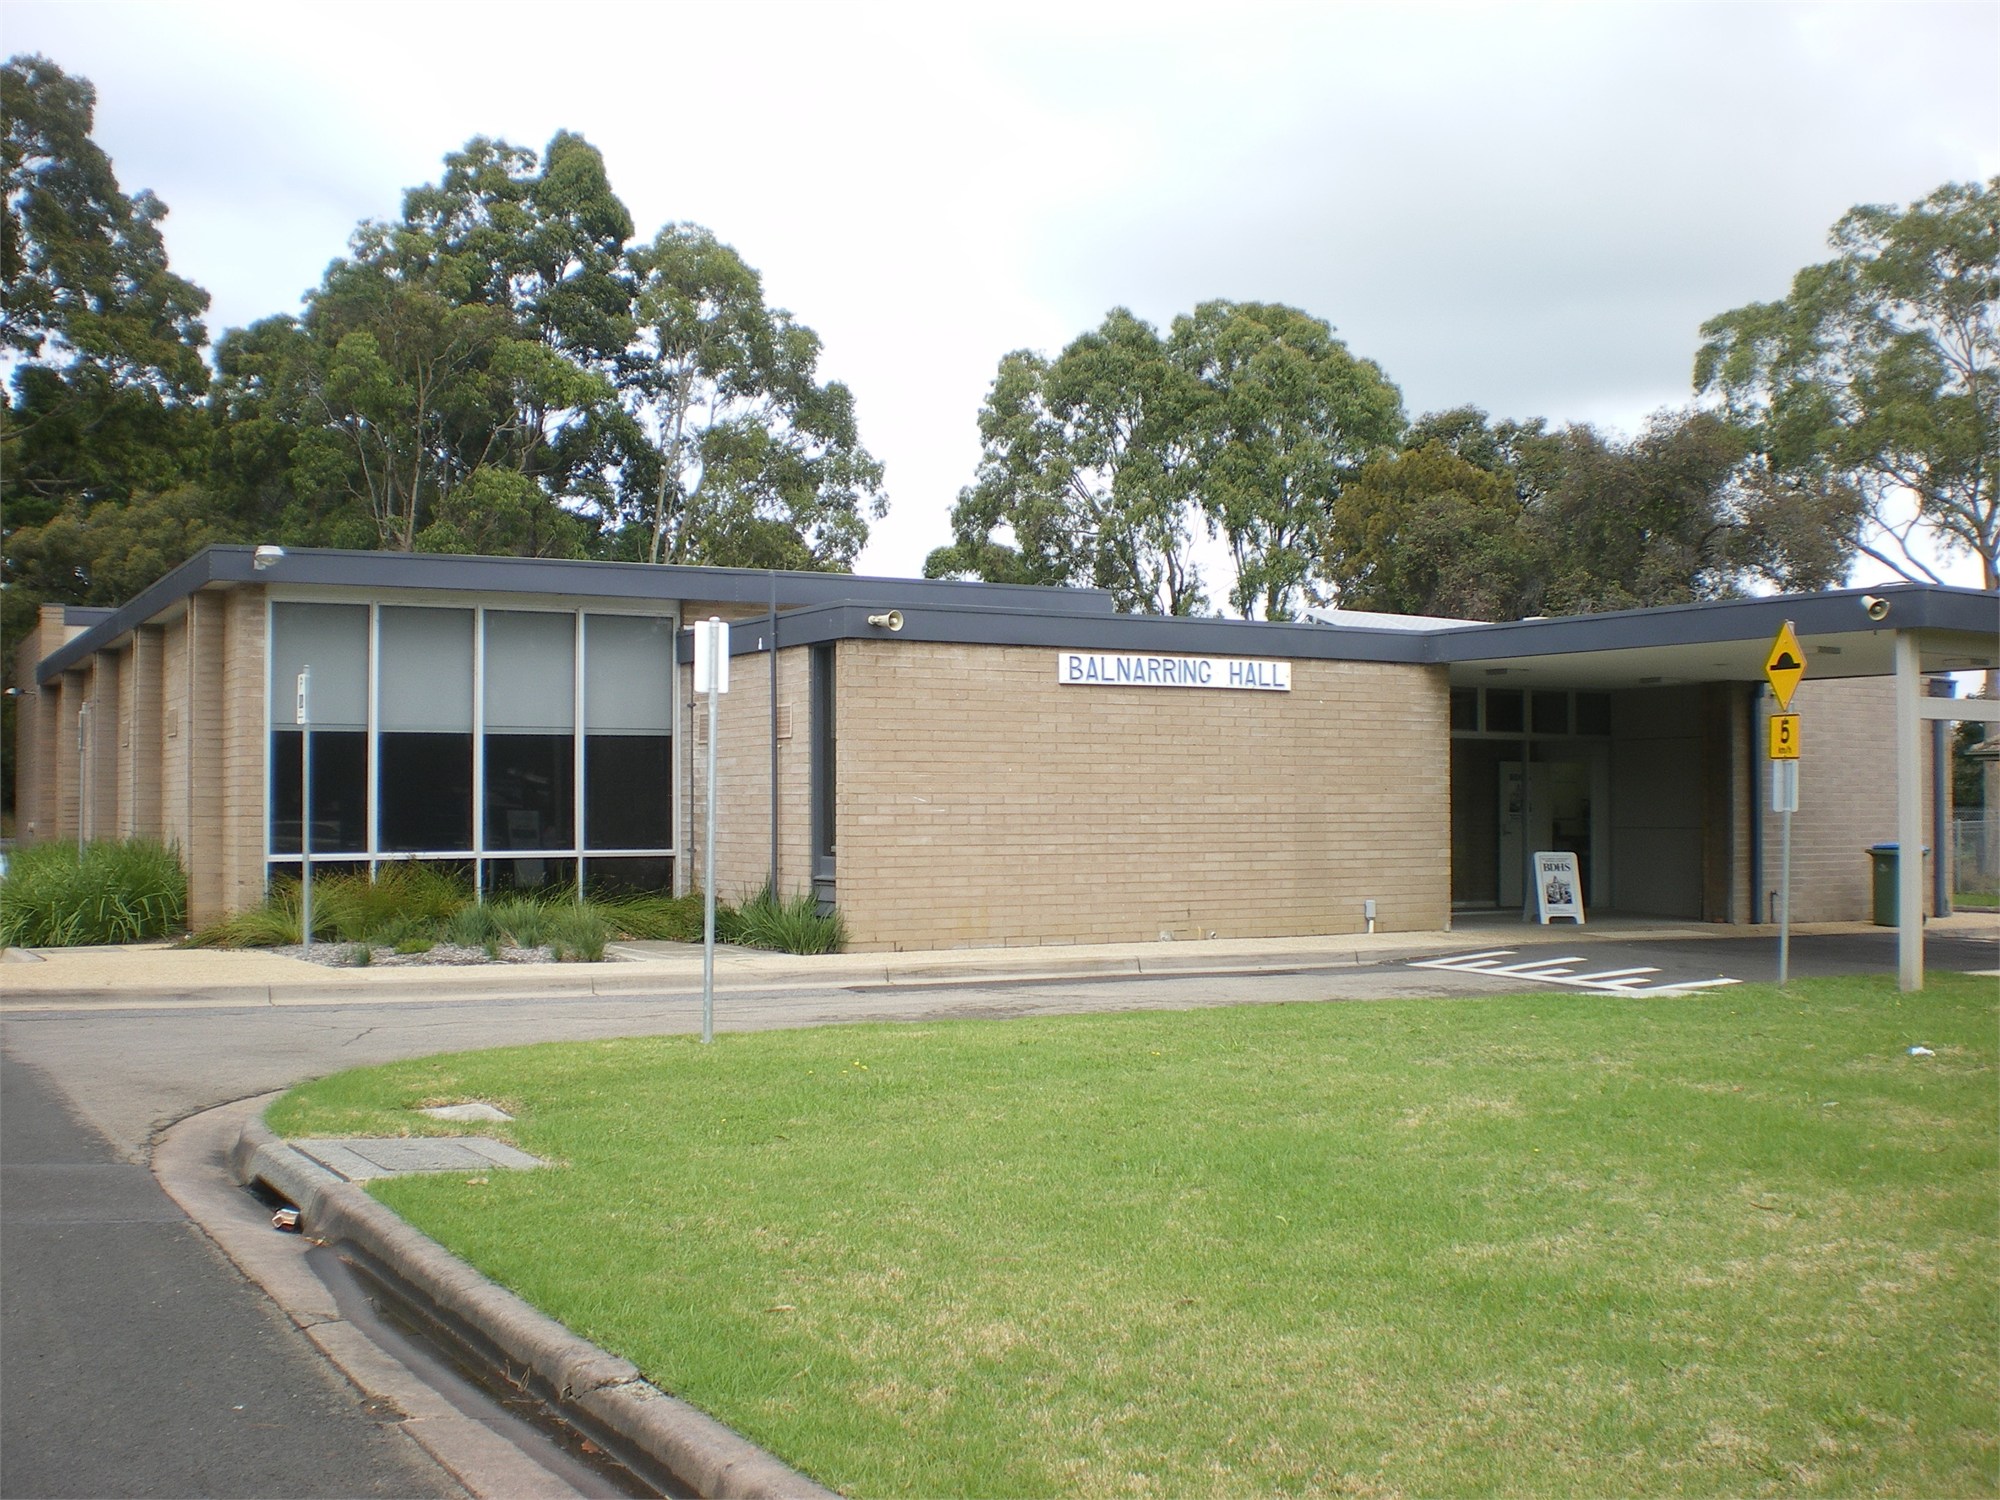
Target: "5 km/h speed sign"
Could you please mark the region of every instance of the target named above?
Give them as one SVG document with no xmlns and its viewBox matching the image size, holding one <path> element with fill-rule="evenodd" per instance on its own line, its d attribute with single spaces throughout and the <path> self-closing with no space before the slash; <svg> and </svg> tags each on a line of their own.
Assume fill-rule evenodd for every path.
<svg viewBox="0 0 2000 1500">
<path fill-rule="evenodd" d="M 1772 716 L 1769 720 L 1768 758 L 1774 761 L 1796 761 L 1800 755 L 1800 715 L 1793 713 L 1780 713 Z"/>
</svg>

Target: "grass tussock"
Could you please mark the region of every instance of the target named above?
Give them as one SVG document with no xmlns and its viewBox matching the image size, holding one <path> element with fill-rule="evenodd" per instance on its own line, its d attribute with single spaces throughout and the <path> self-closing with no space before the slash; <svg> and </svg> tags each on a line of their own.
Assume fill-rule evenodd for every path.
<svg viewBox="0 0 2000 1500">
<path fill-rule="evenodd" d="M 176 848 L 149 840 L 91 841 L 80 853 L 74 843 L 44 844 L 14 851 L 0 885 L 0 946 L 49 947 L 132 942 L 163 937 L 178 930 L 185 922 L 187 881 Z"/>
<path fill-rule="evenodd" d="M 572 890 L 510 893 L 479 903 L 465 884 L 427 866 L 386 865 L 371 880 L 365 872 L 342 871 L 315 876 L 313 887 L 314 940 L 350 945 L 350 953 L 387 947 L 399 953 L 420 953 L 440 943 L 484 949 L 491 958 L 508 949 L 548 948 L 558 961 L 599 962 L 611 942 L 625 940 L 701 941 L 704 926 L 701 895 L 634 895 L 579 901 Z M 763 892 L 739 909 L 718 904 L 718 940 L 805 954 L 838 951 L 846 936 L 838 915 L 820 916 L 808 896 L 780 902 Z M 240 948 L 294 945 L 303 941 L 302 892 L 298 881 L 281 881 L 262 902 L 197 932 L 189 941 L 198 946 Z"/>
<path fill-rule="evenodd" d="M 561 1167 L 532 1172 L 390 1178 L 370 1191 L 544 1310 L 843 1493 L 878 1495 L 1991 1495 L 2000 1479 L 1993 1287 L 2000 1284 L 2000 1164 L 1993 1155 L 2000 1005 L 1991 980 L 1936 974 L 1913 996 L 1882 980 L 1821 980 L 1656 999 L 1577 995 L 1297 1005 L 793 1031 L 580 1043 L 434 1057 L 331 1077 L 286 1096 L 270 1118 L 290 1135 L 431 1130 L 417 1104 L 503 1098 L 519 1118 L 498 1131 Z"/>
<path fill-rule="evenodd" d="M 822 914 L 809 891 L 789 898 L 776 897 L 768 884 L 740 907 L 717 913 L 718 939 L 743 945 L 801 954 L 838 953 L 847 940 L 844 922 L 837 910 Z"/>
</svg>

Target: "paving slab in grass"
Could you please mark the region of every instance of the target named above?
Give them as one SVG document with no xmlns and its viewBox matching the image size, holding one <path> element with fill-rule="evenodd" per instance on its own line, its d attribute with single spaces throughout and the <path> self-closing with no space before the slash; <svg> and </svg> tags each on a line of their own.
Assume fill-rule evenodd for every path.
<svg viewBox="0 0 2000 1500">
<path fill-rule="evenodd" d="M 490 1137 L 438 1138 L 371 1137 L 298 1139 L 290 1142 L 293 1147 L 351 1183 L 413 1173 L 480 1171 L 495 1169 L 526 1169 L 547 1165 L 542 1160 Z"/>
</svg>

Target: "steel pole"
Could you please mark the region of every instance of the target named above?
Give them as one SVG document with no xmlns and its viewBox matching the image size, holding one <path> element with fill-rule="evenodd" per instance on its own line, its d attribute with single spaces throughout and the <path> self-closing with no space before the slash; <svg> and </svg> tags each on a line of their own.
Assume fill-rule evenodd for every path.
<svg viewBox="0 0 2000 1500">
<path fill-rule="evenodd" d="M 715 868 L 716 780 L 717 753 L 716 748 L 718 695 L 715 688 L 714 666 L 712 662 L 708 697 L 707 752 L 705 795 L 704 872 L 704 945 L 702 1023 L 702 1042 L 711 1043 L 713 1035 L 713 987 L 715 932 Z"/>
<path fill-rule="evenodd" d="M 1791 870 L 1792 812 L 1788 810 L 1781 813 L 1781 860 L 1780 864 L 1778 985 L 1782 989 L 1788 983 L 1789 953 L 1789 907 Z"/>
<path fill-rule="evenodd" d="M 301 791 L 302 795 L 301 850 L 302 863 L 301 910 L 303 945 L 309 956 L 313 942 L 311 843 L 312 813 L 312 732 L 309 721 L 302 725 Z"/>
</svg>

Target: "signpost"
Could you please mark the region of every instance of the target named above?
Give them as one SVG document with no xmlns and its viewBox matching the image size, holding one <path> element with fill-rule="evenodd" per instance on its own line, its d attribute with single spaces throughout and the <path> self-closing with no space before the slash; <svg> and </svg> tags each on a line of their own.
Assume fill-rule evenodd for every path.
<svg viewBox="0 0 2000 1500">
<path fill-rule="evenodd" d="M 296 680 L 296 722 L 301 730 L 301 847 L 302 867 L 301 900 L 302 939 L 306 953 L 310 955 L 313 939 L 311 849 L 312 811 L 312 771 L 310 693 L 310 668 L 308 664 L 299 673 Z"/>
<path fill-rule="evenodd" d="M 704 940 L 702 1038 L 704 1045 L 713 1041 L 713 982 L 715 931 L 715 848 L 718 697 L 728 691 L 729 665 L 729 625 L 718 618 L 713 617 L 694 626 L 694 691 L 707 694 L 707 751 L 705 784 L 704 879 Z"/>
<path fill-rule="evenodd" d="M 1771 765 L 1772 809 L 1781 817 L 1781 867 L 1780 871 L 1778 984 L 1782 987 L 1788 982 L 1789 952 L 1789 913 L 1792 815 L 1798 807 L 1797 773 L 1800 742 L 1800 715 L 1790 712 L 1791 700 L 1806 672 L 1806 660 L 1791 621 L 1785 620 L 1776 635 L 1764 667 L 1780 711 L 1770 718 L 1767 750 Z"/>
</svg>

